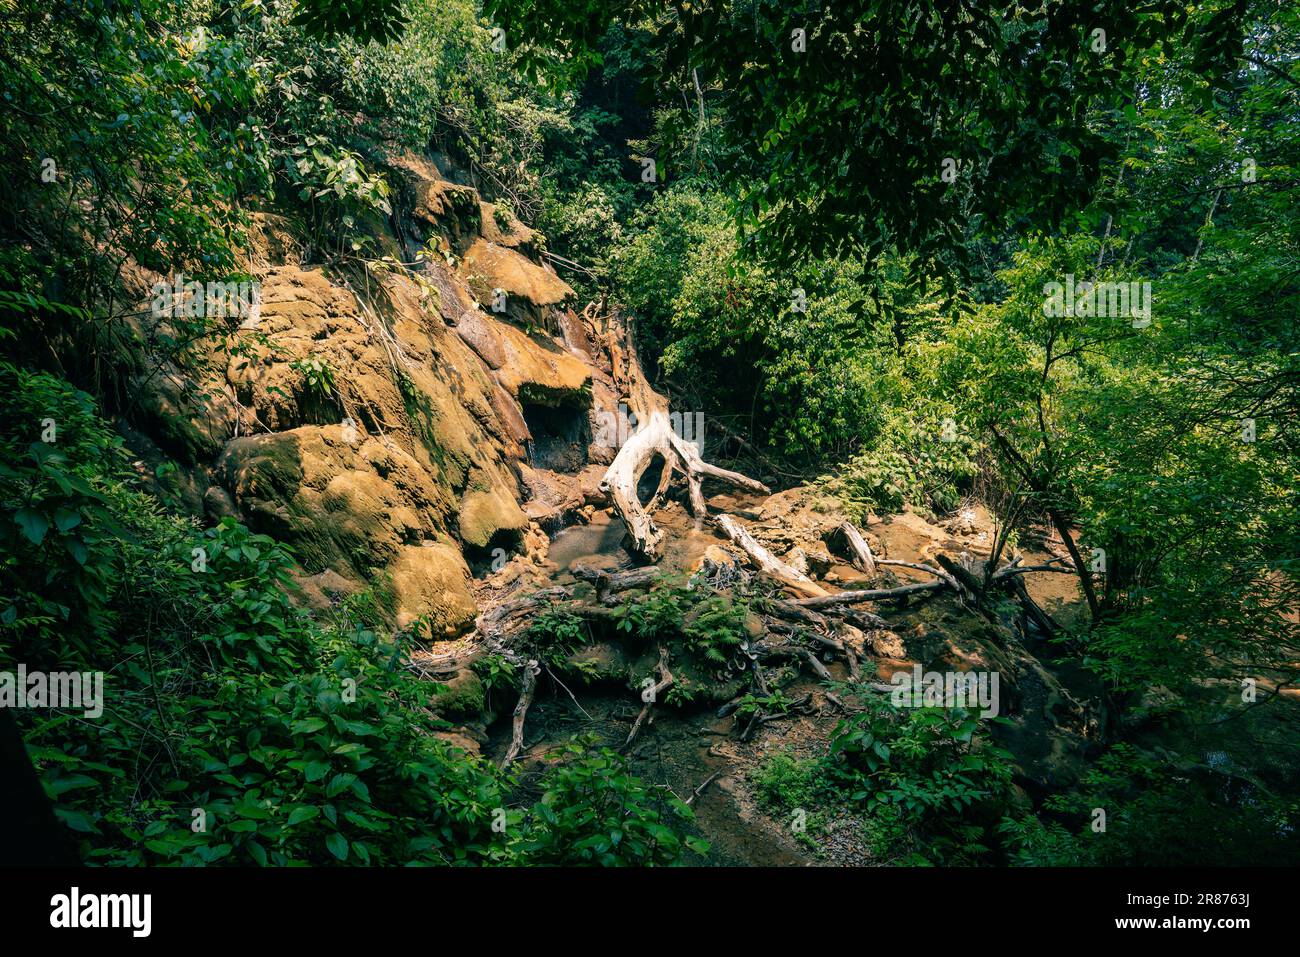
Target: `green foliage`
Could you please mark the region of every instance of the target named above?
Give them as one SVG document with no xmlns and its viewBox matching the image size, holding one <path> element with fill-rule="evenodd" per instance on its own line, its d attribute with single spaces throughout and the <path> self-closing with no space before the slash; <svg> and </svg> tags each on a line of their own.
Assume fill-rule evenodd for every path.
<svg viewBox="0 0 1300 957">
<path fill-rule="evenodd" d="M 976 442 L 950 419 L 947 425 L 942 417 L 929 417 L 921 421 L 913 411 L 898 412 L 889 420 L 871 447 L 855 454 L 836 472 L 821 481 L 825 491 L 836 498 L 846 514 L 860 522 L 870 512 L 898 512 L 906 505 L 928 508 L 938 512 L 951 511 L 960 503 L 962 489 L 974 475 Z"/>
<path fill-rule="evenodd" d="M 816 839 L 826 826 L 827 806 L 835 802 L 837 796 L 826 778 L 824 762 L 817 758 L 798 758 L 785 751 L 771 754 L 761 761 L 749 777 L 759 803 L 771 814 L 784 820 L 799 811 L 803 812 L 803 829 L 794 831 L 797 840 L 812 850 L 818 847 Z"/>
<path fill-rule="evenodd" d="M 746 606 L 736 602 L 728 595 L 712 594 L 699 601 L 684 620 L 682 632 L 685 648 L 703 664 L 717 666 L 724 665 L 747 637 L 745 629 Z"/>
<path fill-rule="evenodd" d="M 1089 771 L 1077 789 L 1047 799 L 1047 818 L 1005 819 L 1000 828 L 1018 864 L 1028 866 L 1169 866 L 1211 865 L 1228 861 L 1281 864 L 1300 860 L 1300 806 L 1248 782 L 1207 766 L 1177 766 L 1121 743 L 1108 750 Z M 1105 830 L 1094 829 L 1097 808 L 1105 812 Z"/>
<path fill-rule="evenodd" d="M 707 854 L 708 842 L 682 835 L 674 826 L 688 825 L 694 818 L 689 807 L 669 792 L 653 790 L 629 772 L 626 758 L 607 748 L 596 748 L 591 740 L 569 743 L 561 761 L 547 771 L 541 782 L 542 796 L 529 812 L 528 835 L 520 849 L 533 863 L 611 866 L 664 866 L 679 863 L 684 851 Z"/>
<path fill-rule="evenodd" d="M 37 644 L 54 639 L 70 620 L 85 626 L 91 636 L 104 633 L 113 623 L 112 593 L 118 582 L 117 539 L 133 534 L 118 518 L 128 503 L 152 519 L 156 510 L 147 500 L 103 482 L 104 469 L 123 469 L 126 459 L 120 443 L 96 418 L 91 397 L 50 376 L 27 372 L 0 360 L 0 386 L 10 398 L 0 417 L 0 438 L 4 453 L 0 463 L 0 561 L 6 583 L 4 605 L 0 613 L 0 632 L 16 640 L 20 636 Z"/>
<path fill-rule="evenodd" d="M 302 374 L 309 389 L 316 393 L 320 397 L 327 397 L 333 394 L 335 390 L 334 373 L 327 360 L 317 357 L 311 357 L 290 362 L 290 366 Z"/>
<path fill-rule="evenodd" d="M 829 751 L 831 777 L 839 784 L 851 789 L 850 800 L 899 805 L 908 815 L 920 820 L 947 814 L 960 815 L 976 803 L 999 794 L 1010 780 L 1009 753 L 976 738 L 980 719 L 961 708 L 928 708 L 895 709 L 869 697 L 867 709 L 842 720 L 832 735 Z"/>
<path fill-rule="evenodd" d="M 761 714 L 785 714 L 793 703 L 781 690 L 775 690 L 766 694 L 758 695 L 750 693 L 741 697 L 735 713 L 744 720 Z"/>
<path fill-rule="evenodd" d="M 27 741 L 62 820 L 81 835 L 84 858 L 103 863 L 293 863 L 494 860 L 506 854 L 487 826 L 501 786 L 492 772 L 473 762 L 451 758 L 441 744 L 416 733 L 412 715 L 428 692 L 397 668 L 398 650 L 368 629 L 321 628 L 300 615 L 287 599 L 289 555 L 282 547 L 229 521 L 201 533 L 183 521 L 163 516 L 148 498 L 128 488 L 120 444 L 98 420 L 88 399 L 48 376 L 17 373 L 6 364 L 0 372 L 16 388 L 2 422 L 7 462 L 2 496 L 11 513 L 5 534 L 3 659 L 41 670 L 104 671 L 106 705 L 101 719 L 71 722 L 62 714 L 23 713 Z M 57 440 L 20 448 L 45 417 L 57 423 Z M 431 815 L 442 831 L 426 830 Z"/>
<path fill-rule="evenodd" d="M 678 633 L 691 597 L 689 591 L 678 582 L 659 583 L 647 594 L 627 599 L 615 609 L 616 629 L 626 633 L 642 642 L 650 643 Z"/>
<path fill-rule="evenodd" d="M 489 654 L 477 659 L 472 666 L 475 673 L 479 676 L 486 695 L 490 696 L 493 690 L 499 688 L 513 688 L 517 685 L 516 666 L 501 654 Z"/>
<path fill-rule="evenodd" d="M 303 27 L 309 35 L 324 38 L 340 35 L 352 36 L 360 41 L 386 42 L 399 39 L 408 23 L 402 0 L 371 0 L 359 5 L 341 5 L 315 0 L 302 0 L 293 22 Z"/>
<path fill-rule="evenodd" d="M 525 640 L 541 661 L 556 663 L 571 655 L 591 639 L 586 624 L 581 617 L 566 610 L 561 606 L 549 606 L 536 616 L 525 633 Z"/>
<path fill-rule="evenodd" d="M 351 150 L 331 147 L 324 137 L 308 136 L 302 145 L 292 148 L 286 158 L 285 172 L 290 183 L 298 188 L 298 199 L 308 204 L 313 230 L 344 243 L 346 232 L 356 231 L 361 218 L 370 212 L 391 215 L 388 183 L 383 177 L 369 172 L 360 156 Z M 345 239 L 353 251 L 360 250 L 366 237 L 355 233 Z"/>
<path fill-rule="evenodd" d="M 0 283 L 9 301 L 38 309 L 32 320 L 15 326 L 30 355 L 47 354 L 56 343 L 70 371 L 83 372 L 92 357 L 118 345 L 122 330 L 121 273 L 127 262 L 167 274 L 180 270 L 201 281 L 226 279 L 234 270 L 245 217 L 239 199 L 245 189 L 262 181 L 267 167 L 264 145 L 247 116 L 258 86 L 245 40 L 206 27 L 203 7 L 163 0 L 127 5 L 101 0 L 55 8 L 22 0 L 3 11 L 4 29 L 0 31 L 0 84 L 7 94 L 0 129 L 0 229 L 6 240 L 0 258 Z"/>
<path fill-rule="evenodd" d="M 628 598 L 614 609 L 615 628 L 642 644 L 666 643 L 687 653 L 702 667 L 715 669 L 726 664 L 748 636 L 745 627 L 748 605 L 731 595 L 717 593 L 706 587 L 694 586 L 677 579 L 660 580 L 647 594 Z M 678 689 L 673 701 L 682 701 L 687 689 L 683 686 Z"/>
<path fill-rule="evenodd" d="M 964 7 L 959 28 L 947 29 L 945 11 L 921 0 L 886 7 L 863 0 L 810 11 L 794 22 L 784 4 L 711 2 L 684 7 L 637 0 L 609 4 L 578 0 L 541 5 L 513 0 L 492 0 L 487 9 L 527 42 L 520 57 L 523 68 L 570 82 L 603 61 L 601 38 L 612 25 L 652 25 L 654 55 L 642 62 L 657 89 L 700 77 L 726 91 L 725 143 L 747 152 L 728 168 L 742 222 L 784 263 L 854 248 L 873 260 L 896 245 L 921 255 L 926 264 L 963 255 L 962 232 L 973 221 L 1053 226 L 1096 183 L 1102 160 L 1115 154 L 1115 146 L 1081 118 L 1087 109 L 1122 109 L 1141 65 L 1187 41 L 1198 73 L 1218 77 L 1231 61 L 1244 12 L 1237 5 L 1194 12 L 1174 3 L 1089 5 L 1063 0 L 1032 9 L 991 4 Z M 1092 24 L 1107 24 L 1103 49 L 1096 48 Z M 805 32 L 806 50 L 795 50 L 792 22 Z M 957 175 L 944 180 L 945 160 Z"/>
<path fill-rule="evenodd" d="M 668 187 L 628 221 L 622 232 L 627 238 L 611 267 L 619 297 L 639 319 L 638 329 L 647 357 L 656 358 L 665 382 L 681 394 L 680 405 L 716 408 L 718 417 L 739 419 L 762 445 L 796 464 L 841 457 L 857 449 L 906 440 L 893 410 L 944 405 L 914 382 L 913 343 L 936 331 L 938 299 L 906 285 L 907 260 L 894 256 L 870 274 L 849 258 L 810 259 L 782 271 L 755 262 L 736 236 L 723 193 L 700 181 Z"/>
<path fill-rule="evenodd" d="M 894 708 L 885 698 L 869 693 L 861 697 L 864 709 L 843 719 L 833 731 L 823 768 L 829 786 L 847 802 L 860 808 L 869 824 L 878 856 L 912 845 L 916 859 L 951 863 L 985 861 L 994 849 L 992 825 L 1008 793 L 1012 772 L 1009 754 L 986 737 L 977 716 L 961 708 Z"/>
</svg>

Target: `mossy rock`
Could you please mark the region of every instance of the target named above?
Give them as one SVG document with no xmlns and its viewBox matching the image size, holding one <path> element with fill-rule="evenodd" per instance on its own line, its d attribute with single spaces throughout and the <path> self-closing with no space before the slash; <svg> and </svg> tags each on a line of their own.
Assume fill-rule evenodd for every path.
<svg viewBox="0 0 1300 957">
<path fill-rule="evenodd" d="M 443 718 L 476 718 L 485 710 L 485 691 L 481 679 L 469 668 L 460 671 L 446 682 L 438 684 L 430 702 L 430 707 Z"/>
</svg>

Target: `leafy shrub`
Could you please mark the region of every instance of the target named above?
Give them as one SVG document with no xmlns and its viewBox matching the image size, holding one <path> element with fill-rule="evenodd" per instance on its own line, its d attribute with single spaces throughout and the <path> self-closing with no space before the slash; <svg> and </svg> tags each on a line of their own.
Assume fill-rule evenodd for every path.
<svg viewBox="0 0 1300 957">
<path fill-rule="evenodd" d="M 588 641 L 589 637 L 586 624 L 582 618 L 558 606 L 550 606 L 538 614 L 525 633 L 525 639 L 540 661 L 554 663 L 567 657 Z"/>
<path fill-rule="evenodd" d="M 870 511 L 895 512 L 908 505 L 948 512 L 960 503 L 962 484 L 974 477 L 976 443 L 953 423 L 946 427 L 941 416 L 921 417 L 901 412 L 892 416 L 869 447 L 855 454 L 831 476 L 822 479 L 821 484 L 827 493 L 835 497 L 852 520 L 859 521 Z"/>
<path fill-rule="evenodd" d="M 327 360 L 319 357 L 310 357 L 290 362 L 291 367 L 302 373 L 309 389 L 319 397 L 326 397 L 333 394 L 335 386 L 333 371 Z"/>
<path fill-rule="evenodd" d="M 868 698 L 868 709 L 843 719 L 832 734 L 828 755 L 830 779 L 849 791 L 850 800 L 897 805 L 916 820 L 965 813 L 975 804 L 998 795 L 1010 780 L 1009 753 L 977 737 L 979 718 L 963 708 L 920 708 L 896 709 L 876 698 Z"/>
<path fill-rule="evenodd" d="M 644 595 L 630 598 L 615 608 L 616 629 L 648 643 L 679 633 L 691 595 L 679 582 L 662 583 Z"/>
<path fill-rule="evenodd" d="M 895 708 L 882 696 L 868 694 L 863 700 L 865 709 L 842 720 L 834 730 L 824 762 L 827 780 L 841 797 L 864 812 L 878 855 L 912 843 L 920 861 L 935 858 L 951 863 L 979 861 L 993 851 L 992 827 L 1011 781 L 1011 756 L 982 735 L 979 717 L 961 708 Z"/>
<path fill-rule="evenodd" d="M 515 665 L 502 654 L 489 654 L 478 659 L 473 663 L 472 668 L 481 681 L 485 696 L 485 703 L 489 700 L 494 689 L 501 688 L 515 688 L 518 682 Z"/>
<path fill-rule="evenodd" d="M 694 819 L 689 807 L 669 792 L 652 790 L 629 772 L 626 758 L 607 748 L 595 748 L 591 740 L 570 743 L 564 750 L 567 757 L 548 771 L 541 782 L 542 796 L 529 812 L 527 836 L 520 849 L 533 864 L 581 864 L 611 866 L 676 864 L 687 849 L 699 854 L 707 853 L 708 843 L 693 837 L 683 838 L 671 824 L 688 824 Z"/>
<path fill-rule="evenodd" d="M 999 828 L 1016 864 L 1027 866 L 1183 866 L 1220 864 L 1226 861 L 1279 864 L 1300 862 L 1300 805 L 1240 779 L 1224 775 L 1207 766 L 1178 768 L 1120 742 L 1102 755 L 1074 790 L 1047 798 L 1044 816 L 1004 819 Z M 1093 830 L 1095 808 L 1105 811 L 1105 831 Z"/>
</svg>

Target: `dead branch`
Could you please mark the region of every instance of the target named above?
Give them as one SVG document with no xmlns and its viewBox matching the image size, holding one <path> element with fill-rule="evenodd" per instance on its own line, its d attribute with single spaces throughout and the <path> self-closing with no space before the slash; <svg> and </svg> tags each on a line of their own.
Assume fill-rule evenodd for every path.
<svg viewBox="0 0 1300 957">
<path fill-rule="evenodd" d="M 904 597 L 915 594 L 940 590 L 950 587 L 948 583 L 940 578 L 932 581 L 916 583 L 887 589 L 872 589 L 852 591 L 794 600 L 794 604 L 813 609 L 832 609 L 839 606 L 855 604 L 860 602 L 886 600 Z"/>
<path fill-rule="evenodd" d="M 659 648 L 659 662 L 657 668 L 660 675 L 660 681 L 653 686 L 649 695 L 635 721 L 623 746 L 625 750 L 630 747 L 650 713 L 659 696 L 674 684 L 675 679 L 668 667 L 668 654 L 666 649 L 662 644 Z"/>
<path fill-rule="evenodd" d="M 808 664 L 818 678 L 824 681 L 832 681 L 833 677 L 827 668 L 817 657 L 814 653 L 805 648 L 796 648 L 795 650 L 799 657 Z"/>
<path fill-rule="evenodd" d="M 694 803 L 695 800 L 701 796 L 703 792 L 716 778 L 722 774 L 722 770 L 720 769 L 710 775 L 695 789 L 690 797 L 685 802 L 688 806 Z"/>
<path fill-rule="evenodd" d="M 541 672 L 537 661 L 529 659 L 524 669 L 520 695 L 513 714 L 511 743 L 500 767 L 505 768 L 515 759 L 522 747 L 526 714 L 533 698 L 537 675 Z"/>
</svg>

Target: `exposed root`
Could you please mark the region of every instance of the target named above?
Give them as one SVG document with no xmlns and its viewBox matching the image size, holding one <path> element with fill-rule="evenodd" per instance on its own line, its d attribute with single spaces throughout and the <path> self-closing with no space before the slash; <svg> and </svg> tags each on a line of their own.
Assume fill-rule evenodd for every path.
<svg viewBox="0 0 1300 957">
<path fill-rule="evenodd" d="M 675 679 L 668 667 L 668 654 L 666 648 L 659 646 L 659 662 L 657 668 L 661 679 L 649 691 L 648 696 L 643 695 L 645 702 L 632 727 L 624 744 L 624 750 L 630 747 L 643 726 L 659 696 L 674 684 Z"/>
<path fill-rule="evenodd" d="M 533 698 L 536 682 L 540 669 L 536 660 L 529 660 L 524 667 L 520 695 L 512 716 L 512 737 L 510 745 L 501 763 L 502 768 L 508 767 L 514 760 L 522 748 L 526 715 Z"/>
</svg>

